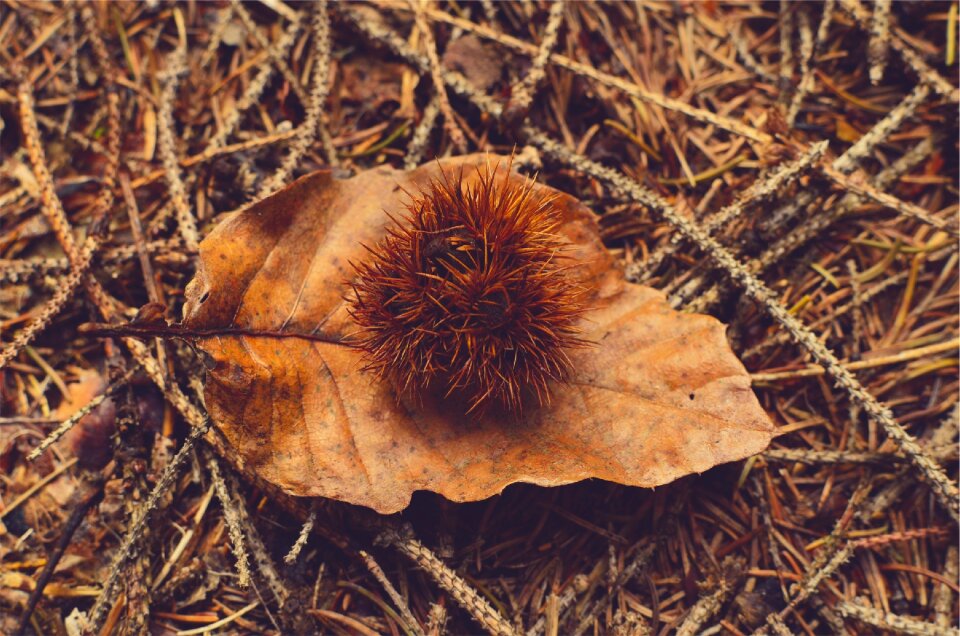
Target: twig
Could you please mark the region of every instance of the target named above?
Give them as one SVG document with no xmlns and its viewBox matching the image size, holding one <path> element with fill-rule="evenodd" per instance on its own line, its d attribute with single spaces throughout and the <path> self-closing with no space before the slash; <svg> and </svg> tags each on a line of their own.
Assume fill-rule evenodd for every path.
<svg viewBox="0 0 960 636">
<path fill-rule="evenodd" d="M 794 25 L 793 12 L 795 5 L 787 0 L 781 0 L 779 6 L 778 26 L 780 45 L 780 65 L 779 72 L 781 87 L 791 87 L 793 76 L 793 37 Z"/>
<path fill-rule="evenodd" d="M 859 370 L 900 363 L 940 353 L 951 352 L 955 354 L 960 346 L 960 341 L 953 339 L 948 341 L 922 347 L 904 350 L 896 354 L 871 358 L 848 363 L 842 366 L 849 371 Z M 821 366 L 810 366 L 805 368 L 789 371 L 751 374 L 751 380 L 755 383 L 768 382 L 786 379 L 823 376 L 827 371 Z"/>
<path fill-rule="evenodd" d="M 847 194 L 829 210 L 814 216 L 775 243 L 761 254 L 750 266 L 752 271 L 761 271 L 780 260 L 799 247 L 816 237 L 825 229 L 857 208 L 862 200 L 854 194 Z M 927 138 L 922 141 L 904 155 L 871 179 L 871 184 L 878 189 L 886 188 L 903 174 L 914 168 L 934 150 L 935 139 Z M 802 193 L 797 198 L 801 208 L 813 203 L 813 198 Z"/>
<path fill-rule="evenodd" d="M 82 246 L 78 249 L 68 220 L 48 169 L 36 120 L 32 86 L 25 80 L 18 83 L 18 97 L 24 141 L 33 171 L 41 190 L 41 209 L 67 255 L 71 268 L 70 272 L 44 307 L 0 352 L 0 369 L 7 365 L 60 311 L 86 277 L 87 271 L 103 237 L 103 228 L 113 200 L 114 179 L 119 158 L 120 136 L 120 122 L 118 98 L 110 83 L 107 88 L 107 105 L 110 122 L 107 143 L 107 164 L 103 187 L 94 207 L 92 231 Z M 103 42 L 94 37 L 92 43 Z M 85 9 L 85 18 L 89 15 Z"/>
<path fill-rule="evenodd" d="M 889 18 L 892 0 L 876 0 L 873 5 L 873 12 L 870 22 L 870 37 L 868 45 L 868 58 L 870 63 L 869 76 L 872 84 L 877 85 L 882 80 L 887 61 L 887 56 L 890 38 L 890 32 Z"/>
<path fill-rule="evenodd" d="M 255 39 L 262 48 L 266 50 L 268 54 L 302 104 L 305 108 L 309 106 L 309 98 L 297 77 L 290 68 L 283 54 L 278 48 L 273 47 L 263 34 L 243 5 L 239 0 L 232 0 L 231 4 L 247 30 Z"/>
<path fill-rule="evenodd" d="M 224 34 L 231 23 L 234 11 L 233 4 L 223 7 L 216 15 L 216 22 L 212 29 L 210 40 L 200 57 L 199 66 L 204 69 L 210 64 L 220 45 Z"/>
<path fill-rule="evenodd" d="M 43 570 L 36 579 L 35 586 L 31 592 L 14 634 L 24 634 L 35 609 L 67 548 L 71 543 L 73 536 L 88 513 L 103 497 L 103 480 L 98 480 L 84 482 L 84 486 L 66 522 L 62 528 L 53 550 L 47 557 Z"/>
<path fill-rule="evenodd" d="M 175 124 L 172 113 L 181 74 L 186 71 L 186 35 L 181 24 L 182 18 L 175 8 L 174 13 L 179 31 L 178 47 L 166 58 L 163 87 L 161 92 L 158 116 L 158 148 L 163 165 L 168 186 L 175 209 L 180 232 L 188 249 L 197 249 L 199 237 L 195 218 L 189 204 L 185 187 L 181 177 L 174 136 Z"/>
<path fill-rule="evenodd" d="M 883 631 L 892 631 L 896 633 L 920 636 L 956 636 L 956 630 L 951 628 L 943 628 L 937 625 L 890 613 L 883 612 L 862 604 L 846 601 L 839 601 L 834 608 L 842 617 L 855 619 L 865 624 Z"/>
<path fill-rule="evenodd" d="M 236 511 L 239 504 L 231 498 L 223 478 L 217 459 L 211 455 L 207 460 L 207 465 L 215 493 L 221 505 L 226 523 L 234 554 L 237 560 L 238 584 L 241 588 L 249 587 L 251 580 L 249 565 L 249 555 L 247 551 L 244 533 L 240 524 L 240 513 Z"/>
<path fill-rule="evenodd" d="M 65 420 L 54 430 L 42 440 L 40 444 L 27 455 L 27 461 L 35 461 L 48 448 L 57 441 L 82 419 L 106 400 L 114 395 L 129 382 L 139 369 L 139 365 L 134 365 L 119 378 L 111 383 L 109 387 L 100 395 L 94 398 L 70 417 Z"/>
<path fill-rule="evenodd" d="M 20 494 L 14 499 L 5 505 L 4 509 L 0 511 L 0 522 L 14 511 L 53 481 L 55 480 L 72 467 L 78 462 L 78 458 L 75 457 L 62 463 L 29 488 Z"/>
<path fill-rule="evenodd" d="M 446 623 L 448 619 L 446 608 L 438 603 L 431 604 L 431 606 L 428 617 L 427 631 L 426 629 L 427 636 L 443 636 L 446 632 Z"/>
<path fill-rule="evenodd" d="M 920 84 L 915 89 L 840 156 L 832 162 L 831 167 L 842 172 L 851 172 L 871 153 L 878 144 L 882 142 L 908 118 L 914 113 L 916 109 L 929 95 L 929 89 Z M 791 201 L 772 212 L 764 223 L 767 228 L 779 227 L 786 223 L 802 209 L 814 201 L 815 195 L 809 192 L 802 192 L 795 200 Z"/>
<path fill-rule="evenodd" d="M 524 118 L 531 104 L 538 86 L 545 76 L 545 65 L 557 41 L 566 5 L 565 0 L 555 0 L 550 5 L 548 17 L 539 48 L 533 59 L 528 74 L 512 86 L 510 99 L 504 110 L 503 117 L 508 122 L 518 122 Z"/>
<path fill-rule="evenodd" d="M 401 616 L 406 623 L 409 630 L 417 636 L 425 636 L 424 632 L 420 625 L 411 612 L 407 603 L 388 579 L 382 569 L 373 557 L 366 552 L 361 550 L 359 554 L 364 563 L 368 569 L 382 586 L 399 611 Z"/>
<path fill-rule="evenodd" d="M 737 53 L 746 69 L 750 71 L 766 82 L 777 84 L 779 80 L 778 77 L 763 68 L 750 50 L 750 43 L 745 39 L 744 35 L 745 27 L 741 25 L 731 30 L 729 36 L 735 47 Z"/>
<path fill-rule="evenodd" d="M 548 60 L 552 63 L 604 84 L 618 89 L 642 101 L 681 113 L 695 120 L 705 122 L 755 141 L 768 143 L 773 140 L 770 135 L 734 119 L 713 113 L 708 111 L 645 89 L 635 84 L 577 61 L 558 53 L 551 53 Z M 452 16 L 444 12 L 427 8 L 423 13 L 430 19 L 447 23 L 534 57 L 539 51 L 538 47 L 507 34 L 503 34 L 465 19 Z"/>
<path fill-rule="evenodd" d="M 276 68 L 274 64 L 264 64 L 241 96 L 224 117 L 223 126 L 214 133 L 208 144 L 207 152 L 215 150 L 223 146 L 236 129 L 243 114 L 252 106 L 257 103 L 270 80 Z M 282 59 L 296 40 L 301 28 L 299 14 L 296 14 L 296 19 L 292 21 L 274 46 L 269 46 L 268 50 L 274 51 L 276 55 Z M 298 131 L 290 131 L 290 136 L 294 135 Z"/>
<path fill-rule="evenodd" d="M 709 594 L 701 597 L 690 610 L 687 616 L 676 632 L 676 636 L 693 636 L 699 633 L 703 625 L 714 617 L 728 598 L 736 589 L 744 575 L 743 562 L 729 556 L 724 562 L 721 570 L 718 574 L 719 579 L 715 590 Z"/>
<path fill-rule="evenodd" d="M 960 236 L 960 231 L 943 220 L 933 216 L 927 211 L 915 204 L 906 202 L 880 190 L 872 186 L 864 179 L 853 178 L 846 175 L 830 166 L 821 166 L 823 173 L 841 187 L 852 193 L 871 200 L 880 205 L 894 210 L 904 216 L 912 218 L 955 236 Z"/>
<path fill-rule="evenodd" d="M 279 607 L 284 607 L 290 595 L 279 574 L 272 558 L 256 528 L 249 517 L 247 509 L 238 493 L 238 487 L 231 473 L 225 473 L 224 478 L 229 499 L 233 502 L 233 507 L 238 519 L 238 526 L 244 530 L 244 537 L 256 564 L 258 573 L 267 584 Z"/>
<path fill-rule="evenodd" d="M 324 109 L 329 90 L 330 48 L 330 27 L 328 9 L 326 0 L 318 0 L 313 6 L 313 22 L 315 57 L 312 75 L 312 88 L 306 107 L 306 118 L 298 129 L 298 134 L 276 173 L 264 183 L 256 197 L 258 201 L 280 187 L 288 179 L 290 174 L 310 147 L 324 125 Z M 328 134 L 322 137 L 328 142 L 323 144 L 327 160 L 330 165 L 337 165 L 337 158 Z"/>
<path fill-rule="evenodd" d="M 828 141 L 823 141 L 812 145 L 808 150 L 799 157 L 779 166 L 767 176 L 754 182 L 738 196 L 737 200 L 707 218 L 702 228 L 706 233 L 711 234 L 742 214 L 750 206 L 767 199 L 780 192 L 814 165 L 827 149 Z M 666 258 L 675 253 L 681 243 L 681 238 L 674 234 L 667 243 L 653 252 L 646 262 L 628 267 L 625 273 L 627 279 L 637 283 L 646 280 L 656 271 Z"/>
<path fill-rule="evenodd" d="M 161 500 L 179 474 L 180 469 L 192 451 L 195 444 L 206 432 L 209 427 L 208 419 L 203 427 L 193 427 L 180 449 L 173 457 L 163 471 L 140 510 L 140 514 L 131 523 L 111 563 L 108 576 L 96 601 L 88 614 L 87 625 L 92 632 L 98 632 L 106 610 L 113 599 L 113 591 L 128 559 L 132 554 L 132 548 L 140 540 L 144 528 L 151 515 L 159 509 Z"/>
<path fill-rule="evenodd" d="M 933 601 L 935 616 L 935 622 L 939 627 L 948 628 L 956 624 L 953 615 L 953 590 L 946 584 L 940 583 L 936 588 Z M 944 576 L 947 580 L 956 581 L 958 577 L 958 570 L 960 570 L 960 563 L 958 563 L 958 546 L 952 545 L 947 548 L 945 555 Z"/>
<path fill-rule="evenodd" d="M 177 632 L 177 636 L 195 636 L 219 630 L 240 618 L 260 605 L 260 601 L 253 601 L 242 608 L 219 620 L 204 626 L 192 629 Z"/>
<path fill-rule="evenodd" d="M 909 458 L 898 453 L 880 452 L 859 452 L 835 450 L 779 449 L 773 449 L 762 452 L 761 456 L 769 462 L 790 463 L 800 463 L 810 465 L 819 465 L 832 464 L 845 465 L 856 464 L 882 466 L 893 464 L 909 463 Z M 934 446 L 927 449 L 931 457 L 939 461 L 948 461 L 957 458 L 957 449 L 953 446 Z"/>
<path fill-rule="evenodd" d="M 942 95 L 954 102 L 960 100 L 960 95 L 955 87 L 932 68 L 928 66 L 918 54 L 910 48 L 902 38 L 892 33 L 889 38 L 889 46 L 895 50 L 909 67 L 916 73 L 920 80 Z M 871 15 L 859 0 L 840 0 L 843 7 L 848 13 L 854 17 L 864 31 L 870 32 Z"/>
<path fill-rule="evenodd" d="M 423 153 L 440 111 L 440 101 L 439 94 L 435 92 L 422 113 L 421 121 L 417 124 L 404 157 L 404 170 L 411 170 L 421 163 Z"/>
<path fill-rule="evenodd" d="M 428 574 L 445 590 L 481 625 L 490 633 L 499 636 L 511 636 L 516 633 L 514 629 L 485 599 L 442 562 L 428 549 L 412 537 L 404 537 L 392 529 L 386 529 L 379 535 L 377 542 L 392 546 L 412 561 L 421 569 Z"/>
<path fill-rule="evenodd" d="M 294 564 L 305 546 L 307 542 L 315 524 L 317 515 L 315 509 L 310 511 L 307 519 L 303 524 L 297 539 L 291 547 L 291 548 L 284 558 L 284 562 L 289 565 Z"/>
<path fill-rule="evenodd" d="M 803 101 L 814 85 L 813 65 L 814 49 L 814 37 L 809 17 L 806 11 L 801 9 L 797 13 L 799 26 L 800 46 L 800 67 L 801 77 L 798 87 L 791 100 L 787 113 L 787 124 L 792 129 Z"/>
<path fill-rule="evenodd" d="M 436 43 L 430 25 L 425 16 L 425 0 L 408 0 L 410 8 L 414 12 L 417 28 L 422 37 L 429 62 L 429 69 L 444 120 L 444 125 L 454 145 L 460 153 L 465 153 L 467 149 L 466 140 L 457 123 L 446 92 L 446 86 L 443 80 L 441 63 L 438 56 Z"/>
</svg>

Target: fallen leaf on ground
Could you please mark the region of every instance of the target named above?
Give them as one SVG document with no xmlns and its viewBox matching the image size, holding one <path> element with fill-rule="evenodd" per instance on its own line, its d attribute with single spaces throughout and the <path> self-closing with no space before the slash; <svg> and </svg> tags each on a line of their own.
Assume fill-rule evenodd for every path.
<svg viewBox="0 0 960 636">
<path fill-rule="evenodd" d="M 622 274 L 601 243 L 593 214 L 573 197 L 561 195 L 556 206 L 580 283 L 593 290 L 592 307 L 583 317 L 583 337 L 596 345 L 569 351 L 574 369 L 569 383 L 552 387 L 550 404 L 525 410 L 522 416 L 487 414 L 478 419 L 464 418 L 462 406 L 427 397 L 421 404 L 397 397 L 390 384 L 362 371 L 362 353 L 346 345 L 301 338 L 252 335 L 248 332 L 321 333 L 338 339 L 356 331 L 344 301 L 353 267 L 384 235 L 390 214 L 401 217 L 408 194 L 441 177 L 441 166 L 434 161 L 408 173 L 382 166 L 340 181 L 327 172 L 316 172 L 223 221 L 201 244 L 198 273 L 187 289 L 184 328 L 233 332 L 199 339 L 198 346 L 213 359 L 205 383 L 205 401 L 211 417 L 236 452 L 238 465 L 294 495 L 329 497 L 391 513 L 404 509 L 415 489 L 431 490 L 457 502 L 484 499 L 519 481 L 551 486 L 593 478 L 649 488 L 760 452 L 768 445 L 774 428 L 750 389 L 750 377 L 725 340 L 724 326 L 712 317 L 675 312 L 657 290 L 624 282 Z M 474 155 L 441 162 L 448 174 L 463 168 L 466 181 L 475 177 L 475 167 L 487 161 L 507 165 L 506 158 Z"/>
</svg>

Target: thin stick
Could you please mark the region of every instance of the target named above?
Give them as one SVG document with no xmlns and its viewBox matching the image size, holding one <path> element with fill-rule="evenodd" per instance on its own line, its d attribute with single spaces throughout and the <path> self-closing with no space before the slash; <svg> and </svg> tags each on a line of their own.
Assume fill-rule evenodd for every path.
<svg viewBox="0 0 960 636">
<path fill-rule="evenodd" d="M 277 48 L 273 47 L 260 30 L 240 0 L 232 0 L 231 4 L 246 28 L 262 48 L 266 50 L 273 62 L 290 85 L 291 88 L 305 108 L 309 105 L 309 98 L 297 77 L 290 68 L 283 53 Z"/>
<path fill-rule="evenodd" d="M 182 18 L 175 8 L 174 13 L 179 32 L 178 44 L 175 50 L 166 58 L 163 87 L 161 92 L 158 116 L 158 148 L 164 168 L 164 174 L 176 212 L 179 230 L 188 248 L 197 249 L 199 237 L 195 218 L 188 201 L 186 189 L 181 176 L 176 150 L 174 136 L 175 123 L 173 119 L 173 104 L 176 97 L 180 75 L 186 71 L 186 35 L 182 27 Z"/>
<path fill-rule="evenodd" d="M 297 539 L 292 546 L 290 550 L 284 558 L 284 562 L 289 565 L 294 564 L 305 546 L 313 529 L 317 517 L 315 509 L 310 511 L 308 518 L 303 524 Z"/>
<path fill-rule="evenodd" d="M 773 449 L 762 452 L 761 456 L 768 462 L 789 463 L 800 463 L 810 465 L 839 465 L 856 464 L 880 466 L 887 466 L 894 464 L 909 463 L 909 457 L 898 453 L 880 452 L 861 452 L 826 450 L 788 449 Z M 927 451 L 930 456 L 936 460 L 945 462 L 955 459 L 957 455 L 957 449 L 953 446 L 928 447 Z"/>
<path fill-rule="evenodd" d="M 258 101 L 276 69 L 275 64 L 264 64 L 241 96 L 224 117 L 223 126 L 214 133 L 205 152 L 213 151 L 223 146 L 236 129 L 243 114 Z M 301 26 L 299 14 L 296 14 L 294 19 L 274 46 L 268 46 L 268 50 L 273 50 L 282 59 L 287 53 L 299 34 Z M 298 131 L 289 131 L 291 136 L 295 135 Z M 135 187 L 139 187 L 135 181 Z"/>
<path fill-rule="evenodd" d="M 407 628 L 417 636 L 426 636 L 419 623 L 413 615 L 407 603 L 388 579 L 382 569 L 373 557 L 368 553 L 362 550 L 358 553 L 368 569 L 382 586 L 399 611 L 401 616 L 407 624 Z"/>
<path fill-rule="evenodd" d="M 78 458 L 74 457 L 63 463 L 21 494 L 8 504 L 5 507 L 0 513 L 0 521 L 2 521 L 7 515 L 11 513 L 41 490 L 68 470 L 78 462 Z"/>
<path fill-rule="evenodd" d="M 892 195 L 875 188 L 863 179 L 852 178 L 829 166 L 821 166 L 823 173 L 841 187 L 849 192 L 871 200 L 878 204 L 891 209 L 902 215 L 932 226 L 953 236 L 960 236 L 960 230 L 943 220 L 933 216 L 926 210 L 912 203 L 906 202 Z"/>
<path fill-rule="evenodd" d="M 404 157 L 404 170 L 411 170 L 420 164 L 425 147 L 440 112 L 440 101 L 439 94 L 435 92 L 433 96 L 423 111 L 421 120 L 415 129 Z"/>
<path fill-rule="evenodd" d="M 532 102 L 536 91 L 546 74 L 545 65 L 557 41 L 566 6 L 565 0 L 556 0 L 550 4 L 547 21 L 539 47 L 527 75 L 517 82 L 511 88 L 511 96 L 502 116 L 508 121 L 519 121 L 525 116 Z"/>
<path fill-rule="evenodd" d="M 842 617 L 855 619 L 867 625 L 882 631 L 892 631 L 896 633 L 923 636 L 956 636 L 956 630 L 952 628 L 944 628 L 932 623 L 923 622 L 910 618 L 880 611 L 869 606 L 847 601 L 839 601 L 834 608 Z"/>
<path fill-rule="evenodd" d="M 675 632 L 676 636 L 693 636 L 701 632 L 703 625 L 714 617 L 729 597 L 737 588 L 745 573 L 742 562 L 729 557 L 724 562 L 722 569 L 719 574 L 719 580 L 715 590 L 709 594 L 701 596 L 699 600 L 693 605 L 683 622 Z"/>
<path fill-rule="evenodd" d="M 726 225 L 733 219 L 737 218 L 750 206 L 767 199 L 778 193 L 809 170 L 820 158 L 827 149 L 828 142 L 824 141 L 814 144 L 801 156 L 778 167 L 765 177 L 754 182 L 738 196 L 737 200 L 707 218 L 702 229 L 709 234 Z M 673 234 L 668 242 L 654 251 L 645 262 L 627 268 L 625 274 L 628 280 L 639 282 L 646 280 L 656 271 L 666 258 L 674 254 L 681 244 L 681 237 Z"/>
<path fill-rule="evenodd" d="M 97 480 L 92 482 L 87 482 L 84 490 L 74 506 L 66 522 L 62 528 L 52 552 L 48 555 L 43 569 L 36 581 L 34 588 L 31 592 L 14 634 L 24 634 L 35 609 L 67 548 L 70 544 L 75 533 L 91 508 L 95 506 L 103 497 L 103 480 Z"/>
<path fill-rule="evenodd" d="M 327 0 L 319 0 L 313 4 L 313 23 L 315 56 L 312 77 L 312 88 L 306 107 L 306 118 L 298 129 L 298 134 L 276 173 L 269 179 L 265 181 L 256 197 L 258 201 L 280 187 L 288 180 L 290 174 L 310 148 L 323 126 L 324 109 L 329 90 L 330 50 L 330 27 Z M 336 153 L 331 143 L 325 143 L 324 148 L 328 164 L 337 165 Z M 324 138 L 329 142 L 329 133 Z"/>
<path fill-rule="evenodd" d="M 897 52 L 906 64 L 914 70 L 920 80 L 942 95 L 954 102 L 960 101 L 960 92 L 948 81 L 923 61 L 920 55 L 911 49 L 902 38 L 893 33 L 889 36 L 889 46 Z M 870 32 L 871 15 L 859 0 L 840 0 L 843 7 L 848 13 L 854 17 L 864 31 Z"/>
<path fill-rule="evenodd" d="M 201 427 L 193 427 L 179 450 L 164 469 L 137 516 L 133 520 L 111 562 L 107 579 L 103 584 L 101 592 L 87 616 L 87 627 L 94 632 L 99 632 L 106 610 L 113 599 L 113 591 L 128 559 L 132 556 L 133 549 L 142 535 L 143 530 L 151 516 L 159 507 L 160 501 L 179 474 L 181 468 L 192 451 L 197 441 L 205 434 L 209 427 L 209 421 L 205 419 L 205 425 Z"/>
<path fill-rule="evenodd" d="M 430 25 L 425 16 L 425 0 L 408 0 L 410 8 L 414 12 L 417 28 L 423 38 L 424 44 L 429 62 L 430 73 L 439 102 L 440 110 L 444 118 L 444 125 L 454 145 L 460 153 L 465 153 L 467 149 L 466 140 L 455 119 L 442 76 L 442 69 L 438 55 L 436 44 Z"/>
<path fill-rule="evenodd" d="M 868 45 L 868 58 L 870 63 L 869 74 L 871 83 L 875 85 L 879 84 L 883 77 L 887 61 L 890 38 L 890 30 L 889 17 L 892 4 L 891 0 L 876 0 L 873 5 L 873 12 L 870 22 L 870 37 Z"/>
<path fill-rule="evenodd" d="M 412 537 L 403 537 L 391 528 L 381 533 L 377 541 L 392 546 L 412 561 L 421 569 L 428 574 L 445 590 L 481 625 L 490 633 L 499 636 L 512 636 L 516 633 L 512 626 L 479 594 L 465 582 L 428 549 Z"/>
<path fill-rule="evenodd" d="M 797 11 L 800 40 L 800 63 L 801 77 L 798 87 L 791 100 L 787 113 L 787 125 L 792 129 L 803 101 L 814 85 L 813 63 L 814 49 L 814 37 L 808 14 L 805 10 L 801 9 Z"/>
<path fill-rule="evenodd" d="M 65 420 L 54 430 L 43 439 L 38 446 L 27 455 L 27 461 L 35 461 L 43 452 L 57 441 L 82 419 L 106 400 L 114 395 L 131 380 L 133 376 L 139 369 L 139 365 L 134 365 L 115 381 L 100 395 L 94 398 L 70 417 Z"/>
<path fill-rule="evenodd" d="M 216 496 L 220 502 L 236 561 L 238 576 L 238 585 L 242 588 L 248 588 L 251 582 L 249 563 L 249 556 L 244 535 L 240 523 L 240 516 L 237 510 L 238 504 L 230 496 L 222 476 L 219 464 L 215 457 L 211 456 L 207 460 L 207 465 Z"/>
</svg>

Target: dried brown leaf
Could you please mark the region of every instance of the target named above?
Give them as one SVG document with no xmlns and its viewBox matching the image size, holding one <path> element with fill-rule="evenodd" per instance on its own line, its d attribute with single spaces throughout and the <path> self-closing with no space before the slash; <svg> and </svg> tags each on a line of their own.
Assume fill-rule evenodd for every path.
<svg viewBox="0 0 960 636">
<path fill-rule="evenodd" d="M 238 463 L 293 495 L 332 497 L 388 513 L 403 509 L 416 489 L 432 490 L 458 502 L 484 499 L 519 481 L 551 486 L 592 478 L 651 488 L 762 451 L 770 441 L 773 427 L 752 392 L 748 374 L 728 346 L 722 324 L 709 316 L 675 313 L 657 290 L 627 283 L 601 243 L 593 213 L 573 198 L 562 194 L 557 206 L 581 282 L 594 291 L 593 307 L 583 320 L 583 335 L 597 345 L 570 352 L 575 368 L 569 384 L 552 387 L 552 403 L 515 417 L 492 413 L 479 419 L 464 418 L 462 406 L 428 398 L 421 404 L 398 399 L 390 385 L 362 371 L 361 353 L 345 345 L 303 339 L 231 334 L 200 339 L 199 346 L 215 361 L 206 378 L 205 399 L 211 416 L 238 454 Z M 356 330 L 343 302 L 353 267 L 383 235 L 389 213 L 400 217 L 406 196 L 441 176 L 437 162 L 406 173 L 382 166 L 341 181 L 322 171 L 312 174 L 221 223 L 201 245 L 199 271 L 187 291 L 184 326 L 190 329 L 238 329 L 260 332 L 319 333 L 341 338 Z M 465 175 L 490 158 L 475 155 L 443 161 L 443 170 L 466 168 Z"/>
</svg>

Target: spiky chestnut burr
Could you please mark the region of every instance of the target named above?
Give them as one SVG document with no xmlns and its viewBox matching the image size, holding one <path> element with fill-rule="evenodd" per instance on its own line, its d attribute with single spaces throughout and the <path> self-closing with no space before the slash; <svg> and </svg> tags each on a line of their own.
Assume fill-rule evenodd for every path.
<svg viewBox="0 0 960 636">
<path fill-rule="evenodd" d="M 460 396 L 468 406 L 467 412 L 480 412 L 494 403 L 515 413 L 521 412 L 525 394 L 535 394 L 540 405 L 549 399 L 548 382 L 566 380 L 572 367 L 566 349 L 585 345 L 576 323 L 584 310 L 585 292 L 572 278 L 564 240 L 558 233 L 557 194 L 542 193 L 531 180 L 510 176 L 510 165 L 504 173 L 489 167 L 478 168 L 474 180 L 465 180 L 462 169 L 455 175 L 444 174 L 412 197 L 403 219 L 393 219 L 385 238 L 369 249 L 369 260 L 355 265 L 354 294 L 348 299 L 350 312 L 359 328 L 353 343 L 364 352 L 366 369 L 392 381 L 399 392 L 416 395 L 438 388 L 445 397 Z"/>
</svg>

